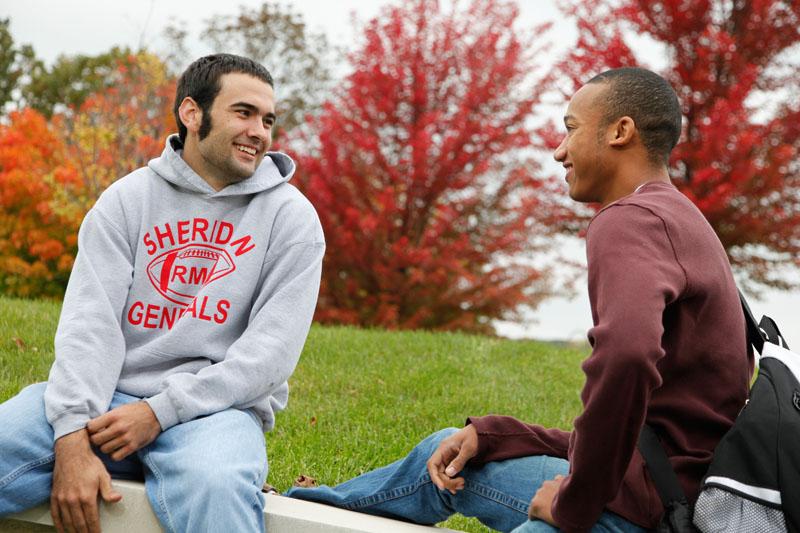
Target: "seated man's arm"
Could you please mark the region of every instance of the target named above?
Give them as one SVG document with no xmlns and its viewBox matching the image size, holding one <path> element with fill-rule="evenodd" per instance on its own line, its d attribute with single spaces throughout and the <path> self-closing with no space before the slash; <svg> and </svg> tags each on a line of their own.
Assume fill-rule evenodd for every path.
<svg viewBox="0 0 800 533">
<path fill-rule="evenodd" d="M 125 355 L 125 344 L 120 323 L 122 313 L 132 279 L 132 251 L 122 231 L 110 221 L 95 207 L 87 215 L 82 223 L 78 238 L 79 249 L 65 295 L 55 339 L 55 361 L 51 369 L 45 394 L 45 405 L 47 417 L 54 430 L 54 440 L 85 427 L 89 420 L 105 412 L 110 404 L 122 367 Z"/>
<path fill-rule="evenodd" d="M 637 444 L 639 434 L 645 419 L 652 391 L 663 383 L 656 364 L 665 354 L 661 344 L 664 329 L 662 318 L 666 305 L 676 300 L 686 288 L 686 276 L 677 260 L 661 219 L 639 206 L 611 206 L 597 215 L 590 226 L 587 241 L 589 271 L 589 292 L 592 305 L 594 325 L 589 334 L 593 352 L 582 366 L 587 380 L 582 392 L 583 412 L 575 421 L 570 450 L 570 474 L 558 483 L 558 490 L 551 508 L 553 521 L 564 531 L 588 531 L 599 518 L 607 504 L 616 496 Z"/>
<path fill-rule="evenodd" d="M 98 494 L 107 502 L 117 502 L 122 497 L 112 489 L 110 477 L 104 465 L 92 450 L 86 426 L 90 419 L 104 413 L 110 403 L 124 359 L 125 345 L 119 322 L 132 276 L 132 252 L 123 232 L 95 208 L 86 215 L 78 237 L 79 251 L 65 296 L 55 340 L 56 360 L 51 370 L 45 395 L 45 411 L 54 431 L 55 460 L 51 496 L 51 514 L 58 530 L 76 530 L 99 531 Z"/>
<path fill-rule="evenodd" d="M 273 238 L 263 266 L 261 287 L 259 293 L 253 295 L 253 303 L 247 328 L 229 348 L 223 361 L 204 368 L 196 373 L 179 373 L 168 376 L 161 392 L 146 400 L 155 413 L 162 429 L 232 407 L 248 407 L 283 385 L 294 371 L 311 324 L 317 300 L 325 245 L 318 219 L 310 204 L 303 204 L 301 212 L 294 213 Z"/>
</svg>

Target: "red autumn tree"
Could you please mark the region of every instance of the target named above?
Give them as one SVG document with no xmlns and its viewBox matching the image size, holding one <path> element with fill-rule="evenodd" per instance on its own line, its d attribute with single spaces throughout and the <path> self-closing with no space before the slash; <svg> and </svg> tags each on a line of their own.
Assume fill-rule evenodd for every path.
<svg viewBox="0 0 800 533">
<path fill-rule="evenodd" d="M 700 208 L 719 236 L 734 266 L 756 284 L 785 288 L 792 285 L 787 268 L 800 266 L 800 107 L 797 100 L 800 76 L 800 2 L 773 0 L 627 0 L 610 1 L 569 0 L 566 11 L 577 19 L 579 35 L 577 45 L 556 70 L 565 74 L 573 90 L 591 76 L 607 68 L 637 65 L 647 66 L 633 50 L 643 39 L 653 41 L 666 52 L 667 66 L 661 71 L 678 90 L 684 114 L 685 134 L 672 156 L 672 181 Z M 630 35 L 639 35 L 640 41 L 631 42 Z"/>
<path fill-rule="evenodd" d="M 550 232 L 542 220 L 558 210 L 551 181 L 541 180 L 531 147 L 535 140 L 529 128 L 542 92 L 533 75 L 541 48 L 532 35 L 524 35 L 516 29 L 517 5 L 503 0 L 474 1 L 466 8 L 445 12 L 436 0 L 415 0 L 402 7 L 387 7 L 365 26 L 361 47 L 349 57 L 351 71 L 317 119 L 309 123 L 311 133 L 299 141 L 300 185 L 320 213 L 328 244 L 317 316 L 318 321 L 406 328 L 455 329 L 491 332 L 491 319 L 511 316 L 522 303 L 534 307 L 551 289 L 547 270 L 533 265 L 529 256 L 546 248 L 543 238 Z"/>
</svg>

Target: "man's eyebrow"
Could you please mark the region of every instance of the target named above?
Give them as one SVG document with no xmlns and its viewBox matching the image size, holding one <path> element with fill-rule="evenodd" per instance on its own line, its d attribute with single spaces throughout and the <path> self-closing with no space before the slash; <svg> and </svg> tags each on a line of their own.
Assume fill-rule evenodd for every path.
<svg viewBox="0 0 800 533">
<path fill-rule="evenodd" d="M 236 102 L 230 105 L 231 108 L 243 108 L 255 113 L 259 113 L 260 111 L 258 107 L 250 103 L 242 101 L 243 102 Z M 269 112 L 264 114 L 264 118 L 270 119 L 274 122 L 277 118 L 274 112 Z"/>
<path fill-rule="evenodd" d="M 568 114 L 563 117 L 564 124 L 565 123 L 569 120 L 574 120 L 575 118 L 573 115 L 569 114 Z"/>
</svg>

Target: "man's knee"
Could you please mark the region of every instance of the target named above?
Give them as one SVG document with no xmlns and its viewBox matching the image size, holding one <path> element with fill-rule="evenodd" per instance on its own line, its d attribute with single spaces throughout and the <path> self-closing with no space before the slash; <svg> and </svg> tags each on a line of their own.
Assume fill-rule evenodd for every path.
<svg viewBox="0 0 800 533">
<path fill-rule="evenodd" d="M 458 428 L 450 427 L 438 431 L 431 434 L 418 444 L 418 448 L 424 448 L 429 455 L 438 448 L 441 442 L 458 431 Z"/>
<path fill-rule="evenodd" d="M 434 441 L 439 442 L 456 433 L 461 429 L 453 427 L 449 427 L 440 430 L 430 435 L 430 436 Z"/>
<path fill-rule="evenodd" d="M 7 445 L 17 444 L 21 445 L 30 444 L 32 439 L 52 443 L 52 429 L 46 418 L 44 404 L 44 393 L 47 383 L 37 383 L 24 388 L 15 396 L 0 405 L 0 425 L 3 429 L 0 433 L 0 442 L 8 441 Z"/>
<path fill-rule="evenodd" d="M 224 497 L 242 493 L 249 494 L 255 491 L 259 491 L 263 485 L 260 472 L 256 470 L 248 471 L 232 467 L 230 468 L 206 468 L 192 476 L 192 486 L 204 492 L 210 497 Z"/>
</svg>

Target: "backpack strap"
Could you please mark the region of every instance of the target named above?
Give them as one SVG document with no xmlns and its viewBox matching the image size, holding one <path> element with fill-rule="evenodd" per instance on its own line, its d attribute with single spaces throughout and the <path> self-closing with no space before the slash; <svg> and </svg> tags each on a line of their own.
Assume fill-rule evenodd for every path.
<svg viewBox="0 0 800 533">
<path fill-rule="evenodd" d="M 649 424 L 644 424 L 639 437 L 638 447 L 644 459 L 662 502 L 664 509 L 670 509 L 675 502 L 686 502 L 686 497 L 675 473 L 659 439 L 654 429 Z"/>
<path fill-rule="evenodd" d="M 789 348 L 776 323 L 771 317 L 764 315 L 759 324 L 759 329 L 762 335 L 765 339 L 767 341 L 782 347 L 788 350 Z"/>
<path fill-rule="evenodd" d="M 677 509 L 681 512 L 687 508 L 687 500 L 674 470 L 654 429 L 649 424 L 644 424 L 639 437 L 638 446 L 663 505 L 665 511 Z M 743 294 L 739 290 L 739 295 L 745 319 L 748 345 L 751 345 L 761 354 L 765 342 L 771 342 L 789 349 L 774 320 L 766 316 L 762 318 L 761 323 L 757 322 Z M 688 520 L 687 525 L 691 522 L 690 515 L 684 516 L 682 512 L 680 517 Z"/>
<path fill-rule="evenodd" d="M 752 344 L 758 353 L 762 352 L 765 340 L 764 335 L 744 296 L 740 290 L 739 293 L 740 300 L 745 317 L 747 337 L 748 344 Z"/>
<path fill-rule="evenodd" d="M 654 429 L 645 423 L 639 437 L 638 445 L 665 509 L 673 502 L 687 501 L 685 495 L 660 441 Z M 765 316 L 760 328 L 743 294 L 739 291 L 740 300 L 746 323 L 747 337 L 748 344 L 752 344 L 760 354 L 763 349 L 765 339 L 782 338 L 773 321 Z M 764 321 L 769 319 L 769 323 Z"/>
</svg>

